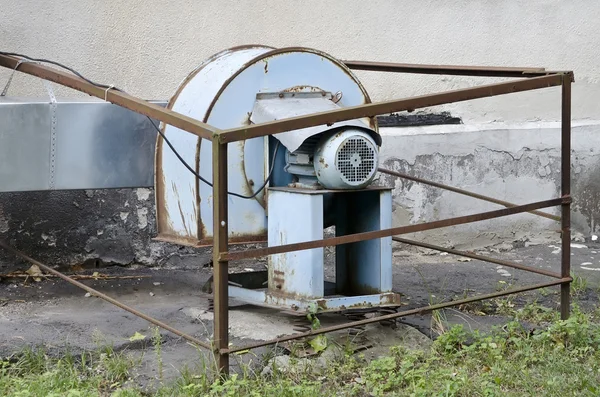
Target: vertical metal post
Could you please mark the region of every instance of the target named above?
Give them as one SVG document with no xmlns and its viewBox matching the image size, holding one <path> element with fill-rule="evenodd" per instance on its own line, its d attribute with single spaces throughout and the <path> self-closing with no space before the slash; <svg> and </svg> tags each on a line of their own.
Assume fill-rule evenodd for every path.
<svg viewBox="0 0 600 397">
<path fill-rule="evenodd" d="M 213 167 L 213 270 L 214 324 L 214 339 L 218 370 L 223 375 L 229 375 L 229 354 L 221 351 L 228 348 L 228 261 L 221 260 L 221 254 L 228 251 L 228 219 L 227 172 L 227 144 L 221 144 L 218 139 L 213 139 L 212 143 Z"/>
<path fill-rule="evenodd" d="M 571 76 L 564 73 L 562 84 L 562 100 L 561 153 L 561 193 L 563 197 L 570 195 L 571 148 Z M 570 259 L 571 254 L 570 245 L 571 240 L 570 225 L 570 203 L 563 203 L 561 208 L 562 248 L 561 272 L 562 278 L 570 276 Z M 561 284 L 561 318 L 564 320 L 568 319 L 570 312 L 570 282 Z"/>
</svg>

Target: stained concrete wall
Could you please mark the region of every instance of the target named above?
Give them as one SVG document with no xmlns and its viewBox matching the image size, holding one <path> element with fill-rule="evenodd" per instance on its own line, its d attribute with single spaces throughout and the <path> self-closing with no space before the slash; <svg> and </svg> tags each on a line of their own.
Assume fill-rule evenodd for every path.
<svg viewBox="0 0 600 397">
<path fill-rule="evenodd" d="M 421 0 L 351 0 L 287 2 L 271 0 L 246 1 L 148 0 L 117 1 L 68 0 L 44 3 L 36 0 L 4 0 L 0 17 L 0 49 L 57 60 L 71 66 L 94 80 L 117 85 L 130 93 L 151 99 L 168 99 L 182 79 L 206 57 L 225 48 L 252 42 L 275 46 L 303 46 L 321 49 L 339 58 L 418 63 L 517 66 L 542 66 L 552 69 L 574 69 L 577 81 L 573 88 L 573 116 L 578 126 L 575 133 L 574 186 L 578 215 L 574 217 L 575 226 L 587 234 L 597 229 L 598 199 L 598 161 L 596 154 L 600 115 L 600 67 L 599 2 L 587 0 L 539 0 L 535 1 Z M 462 118 L 464 126 L 384 130 L 383 158 L 387 166 L 519 202 L 550 197 L 558 192 L 558 174 L 555 121 L 559 120 L 559 88 L 435 107 Z M 162 264 L 165 257 L 175 265 L 202 263 L 206 257 L 194 258 L 193 251 L 154 242 L 153 197 L 130 190 L 103 192 L 51 192 L 4 195 L 0 196 L 0 233 L 34 255 L 54 263 L 70 264 L 97 257 L 120 263 Z M 431 220 L 489 206 L 413 184 L 396 182 L 395 222 Z M 375 101 L 490 83 L 493 79 L 357 72 Z M 43 85 L 37 79 L 17 74 L 10 89 L 10 95 L 44 95 Z M 474 225 L 449 232 L 443 238 L 463 242 L 478 236 L 490 239 L 491 227 Z M 534 233 L 554 226 L 524 214 L 517 223 L 492 225 Z M 57 87 L 57 95 L 72 97 L 74 92 Z M 0 82 L 6 81 L 10 72 L 0 69 Z"/>
<path fill-rule="evenodd" d="M 382 162 L 383 167 L 514 203 L 521 204 L 561 197 L 560 124 L 553 121 L 515 124 L 491 123 L 484 125 L 466 125 L 423 127 L 383 130 Z M 571 178 L 573 201 L 572 209 L 572 225 L 574 232 L 589 238 L 600 231 L 598 220 L 600 213 L 600 126 L 594 122 L 582 122 L 574 123 L 572 130 Z M 395 187 L 394 202 L 394 225 L 431 221 L 501 208 L 497 205 L 441 189 L 388 176 L 381 176 L 383 182 Z M 530 214 L 521 214 L 504 218 L 458 226 L 420 234 L 429 240 L 466 247 L 473 247 L 497 244 L 503 241 L 540 241 L 556 239 L 560 223 Z M 559 207 L 543 210 L 558 215 Z"/>
</svg>

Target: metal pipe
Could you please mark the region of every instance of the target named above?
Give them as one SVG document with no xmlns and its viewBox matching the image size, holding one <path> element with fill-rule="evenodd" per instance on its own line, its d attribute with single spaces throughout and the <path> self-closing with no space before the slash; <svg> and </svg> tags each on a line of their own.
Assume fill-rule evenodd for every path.
<svg viewBox="0 0 600 397">
<path fill-rule="evenodd" d="M 417 232 L 481 221 L 530 211 L 537 209 L 560 205 L 565 201 L 570 201 L 570 196 L 527 204 L 509 208 L 502 209 L 442 220 L 367 232 L 358 233 L 319 240 L 288 244 L 277 246 L 234 252 L 229 252 L 221 254 L 221 260 L 236 260 L 254 258 L 269 255 L 322 247 L 351 243 L 367 240 Z"/>
<path fill-rule="evenodd" d="M 308 127 L 333 123 L 357 118 L 378 116 L 377 115 L 407 110 L 411 111 L 416 109 L 469 100 L 531 90 L 561 85 L 563 75 L 555 74 L 522 80 L 511 81 L 443 92 L 381 102 L 349 107 L 323 112 L 316 113 L 258 124 L 248 125 L 222 131 L 218 138 L 222 143 L 238 141 Z"/>
<path fill-rule="evenodd" d="M 561 284 L 568 283 L 572 280 L 570 277 L 554 280 L 544 283 L 517 288 L 463 299 L 400 312 L 342 324 L 325 327 L 310 331 L 286 336 L 241 347 L 236 347 L 224 349 L 224 352 L 231 353 L 247 350 L 293 340 L 345 329 L 369 324 L 384 321 L 415 314 L 422 314 L 452 306 L 457 306 L 468 303 L 519 293 Z"/>
<path fill-rule="evenodd" d="M 562 104 L 561 127 L 561 193 L 563 197 L 570 196 L 571 150 L 571 80 L 564 77 L 562 85 L 562 92 L 561 96 Z M 563 277 L 570 276 L 571 269 L 570 264 L 571 259 L 570 238 L 571 234 L 570 229 L 570 202 L 566 202 L 561 205 L 562 248 L 561 269 L 561 273 Z M 570 284 L 566 283 L 561 286 L 561 317 L 563 320 L 568 319 L 570 312 Z"/>
<path fill-rule="evenodd" d="M 133 96 L 123 92 L 112 89 L 106 89 L 95 85 L 70 73 L 59 70 L 35 63 L 26 62 L 19 65 L 17 71 L 35 76 L 85 93 L 126 108 L 133 111 L 161 121 L 208 140 L 212 140 L 214 135 L 219 133 L 220 130 L 197 120 Z M 4 55 L 0 55 L 0 65 L 14 70 L 22 58 Z"/>
<path fill-rule="evenodd" d="M 508 208 L 517 206 L 518 205 L 491 197 L 472 192 L 447 185 L 427 180 L 384 168 L 378 168 L 378 172 L 390 175 L 435 187 L 447 190 L 470 197 L 501 205 Z M 540 211 L 530 211 L 529 213 L 533 214 L 556 221 L 560 221 L 561 217 Z"/>
<path fill-rule="evenodd" d="M 213 259 L 214 333 L 214 343 L 219 373 L 229 374 L 229 354 L 221 351 L 228 347 L 228 262 L 219 256 L 228 250 L 228 223 L 227 168 L 227 144 L 220 144 L 216 139 L 212 142 L 213 170 L 213 195 L 216 199 L 213 202 Z"/>
<path fill-rule="evenodd" d="M 102 293 L 59 272 L 44 264 L 9 246 L 6 242 L 0 240 L 0 246 L 10 252 L 19 257 L 60 278 L 67 282 L 76 286 L 128 312 L 168 331 L 185 339 L 190 342 L 202 347 L 209 349 L 212 349 L 211 345 L 172 327 L 131 307 L 120 302 Z"/>
<path fill-rule="evenodd" d="M 497 264 L 513 268 L 543 275 L 555 278 L 562 278 L 561 274 L 553 272 L 522 265 L 518 263 L 489 257 L 470 253 L 465 251 L 460 251 L 426 243 L 397 237 L 392 237 L 392 240 L 398 242 L 430 249 L 470 258 L 483 261 Z"/>
<path fill-rule="evenodd" d="M 547 71 L 541 67 L 505 67 L 483 66 L 443 65 L 413 64 L 382 62 L 362 61 L 348 60 L 343 62 L 348 68 L 356 70 L 401 73 L 423 74 L 446 75 L 473 76 L 484 77 L 535 77 L 567 72 L 555 71 Z"/>
</svg>

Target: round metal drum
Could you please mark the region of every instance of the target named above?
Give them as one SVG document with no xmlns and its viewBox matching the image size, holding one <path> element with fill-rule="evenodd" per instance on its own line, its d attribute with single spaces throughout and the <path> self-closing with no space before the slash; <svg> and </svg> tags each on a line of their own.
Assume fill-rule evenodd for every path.
<svg viewBox="0 0 600 397">
<path fill-rule="evenodd" d="M 224 51 L 208 59 L 184 80 L 168 104 L 168 108 L 207 123 L 219 129 L 230 129 L 250 124 L 250 116 L 258 93 L 323 91 L 333 93 L 342 92 L 338 106 L 354 106 L 370 102 L 368 95 L 357 79 L 341 62 L 319 51 L 303 48 L 274 49 L 261 46 L 244 46 Z M 159 239 L 195 246 L 211 244 L 212 240 L 212 187 L 198 179 L 183 166 L 160 136 L 157 143 L 155 179 Z M 268 138 L 261 137 L 228 144 L 228 191 L 248 197 L 261 187 L 268 175 L 269 162 Z M 229 242 L 266 241 L 267 225 L 264 191 L 251 200 L 229 195 Z M 212 181 L 212 143 L 177 128 L 163 125 L 162 130 L 184 160 L 208 181 Z M 364 122 L 376 130 L 374 120 L 366 118 Z"/>
</svg>

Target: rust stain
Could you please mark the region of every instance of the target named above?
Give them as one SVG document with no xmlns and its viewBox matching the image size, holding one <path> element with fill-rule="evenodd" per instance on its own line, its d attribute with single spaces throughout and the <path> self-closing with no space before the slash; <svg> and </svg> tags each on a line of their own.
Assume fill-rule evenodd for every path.
<svg viewBox="0 0 600 397">
<path fill-rule="evenodd" d="M 186 223 L 184 213 L 182 209 L 177 188 L 174 181 L 171 182 L 173 192 L 176 197 L 177 201 L 177 203 L 181 217 L 185 231 L 186 231 L 186 235 L 191 236 L 188 228 Z"/>
<path fill-rule="evenodd" d="M 200 211 L 201 206 L 200 187 L 200 180 L 197 178 L 195 178 L 195 189 L 196 187 L 195 196 L 195 204 L 194 209 L 196 216 L 196 229 L 197 233 L 196 237 L 200 238 L 201 235 L 204 231 L 204 227 L 201 216 Z M 200 156 L 202 140 L 203 139 L 199 138 L 197 143 L 195 159 L 195 169 L 198 174 L 200 174 Z"/>
<path fill-rule="evenodd" d="M 185 218 L 181 205 L 181 204 L 178 200 L 178 206 L 182 220 L 183 224 L 185 230 L 187 235 L 191 237 L 191 234 L 188 228 L 186 223 Z"/>
<path fill-rule="evenodd" d="M 243 195 L 250 196 L 254 193 L 252 186 L 249 182 L 246 172 L 245 167 L 245 141 L 240 141 L 235 143 L 238 144 L 240 153 L 239 164 L 239 169 L 242 176 L 242 181 L 243 179 L 242 185 Z M 264 204 L 256 196 L 255 199 L 257 200 L 264 208 Z"/>
<path fill-rule="evenodd" d="M 160 166 L 158 164 L 155 176 L 155 197 L 156 213 L 158 233 L 168 232 L 173 230 L 173 226 L 170 220 L 166 206 L 165 191 L 165 177 Z M 157 164 L 162 155 L 157 148 Z"/>
<path fill-rule="evenodd" d="M 359 302 L 355 304 L 348 306 L 350 308 L 368 308 L 373 306 L 373 304 L 369 302 L 363 301 L 364 302 Z"/>
<path fill-rule="evenodd" d="M 293 93 L 300 92 L 321 92 L 325 93 L 325 91 L 318 87 L 306 85 L 297 85 L 283 90 L 283 92 L 289 92 Z"/>
</svg>

